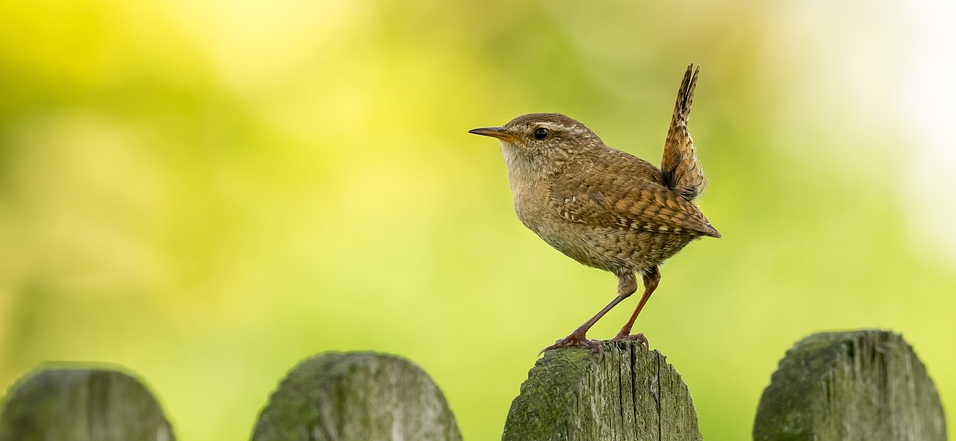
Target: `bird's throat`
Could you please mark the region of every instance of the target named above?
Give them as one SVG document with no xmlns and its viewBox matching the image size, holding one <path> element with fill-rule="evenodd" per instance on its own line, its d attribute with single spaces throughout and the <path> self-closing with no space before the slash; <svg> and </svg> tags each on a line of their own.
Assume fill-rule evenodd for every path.
<svg viewBox="0 0 956 441">
<path fill-rule="evenodd" d="M 523 155 L 512 145 L 502 142 L 502 152 L 507 171 L 508 178 L 511 189 L 514 195 L 516 204 L 524 195 L 528 191 L 532 188 L 539 179 L 540 173 L 539 167 L 536 168 L 535 159 L 527 155 Z"/>
</svg>

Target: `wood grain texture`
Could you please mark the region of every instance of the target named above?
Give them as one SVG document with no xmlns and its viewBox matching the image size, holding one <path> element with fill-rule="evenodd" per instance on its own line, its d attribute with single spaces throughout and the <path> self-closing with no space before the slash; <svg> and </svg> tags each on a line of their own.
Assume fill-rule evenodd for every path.
<svg viewBox="0 0 956 441">
<path fill-rule="evenodd" d="M 293 369 L 281 383 L 262 412 L 254 430 L 252 441 L 317 441 L 382 440 L 461 441 L 461 436 L 454 417 L 442 393 L 426 373 L 410 362 L 400 357 L 370 353 L 347 353 L 343 354 L 324 354 L 306 360 Z"/>
<path fill-rule="evenodd" d="M 38 441 L 59 440 L 82 441 L 171 441 L 175 439 L 171 428 L 156 400 L 138 380 L 121 372 L 105 369 L 84 369 L 53 367 L 41 367 L 15 384 L 7 394 L 0 412 L 0 441 Z"/>
<path fill-rule="evenodd" d="M 694 406 L 686 385 L 678 374 L 658 351 L 649 352 L 638 342 L 602 342 L 603 356 L 600 360 L 587 349 L 565 348 L 549 351 L 538 361 L 521 387 L 520 395 L 514 400 L 508 415 L 502 441 L 559 440 L 563 441 L 588 440 L 701 441 Z"/>
<path fill-rule="evenodd" d="M 853 332 L 821 333 L 806 337 L 789 350 L 762 396 L 758 409 L 753 434 L 756 441 L 823 440 L 856 440 L 933 441 L 946 439 L 946 426 L 942 406 L 936 389 L 925 368 L 912 349 L 899 335 L 887 331 L 866 330 Z"/>
</svg>

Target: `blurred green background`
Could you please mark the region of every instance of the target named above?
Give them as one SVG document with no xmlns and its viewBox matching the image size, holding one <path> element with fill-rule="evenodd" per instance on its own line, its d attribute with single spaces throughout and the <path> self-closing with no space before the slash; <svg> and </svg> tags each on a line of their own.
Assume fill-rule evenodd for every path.
<svg viewBox="0 0 956 441">
<path fill-rule="evenodd" d="M 502 124 L 519 114 L 540 111 L 563 112 L 586 123 L 612 145 L 657 163 L 682 73 L 690 61 L 702 66 L 690 128 L 711 183 L 700 205 L 724 238 L 696 241 L 664 266 L 661 286 L 635 326 L 674 364 L 690 387 L 706 439 L 748 439 L 759 395 L 786 349 L 803 336 L 821 331 L 880 327 L 902 333 L 928 366 L 946 404 L 956 403 L 956 190 L 949 180 L 956 164 L 954 10 L 944 2 L 782 1 L 688 2 L 612 1 L 459 2 L 367 0 L 344 2 L 288 0 L 131 2 L 116 0 L 21 2 L 0 2 L 0 389 L 45 360 L 88 360 L 118 363 L 140 374 L 162 401 L 180 440 L 245 440 L 276 382 L 298 361 L 317 352 L 371 350 L 407 356 L 430 373 L 445 392 L 467 440 L 499 439 L 509 405 L 541 348 L 564 336 L 608 302 L 616 292 L 614 276 L 581 266 L 551 249 L 516 221 L 497 142 L 467 134 L 469 128 Z M 590 335 L 609 339 L 627 318 L 636 299 L 611 312 Z"/>
</svg>

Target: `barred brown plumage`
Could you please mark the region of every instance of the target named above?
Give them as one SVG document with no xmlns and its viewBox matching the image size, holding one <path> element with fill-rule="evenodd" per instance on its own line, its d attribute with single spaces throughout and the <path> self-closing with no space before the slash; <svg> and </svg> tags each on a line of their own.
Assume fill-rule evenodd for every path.
<svg viewBox="0 0 956 441">
<path fill-rule="evenodd" d="M 544 350 L 571 345 L 586 345 L 597 351 L 600 347 L 596 341 L 586 339 L 586 333 L 593 324 L 618 303 L 634 293 L 637 288 L 635 273 L 642 274 L 645 291 L 633 314 L 615 338 L 647 341 L 642 334 L 630 335 L 633 323 L 660 280 L 659 265 L 693 240 L 702 236 L 721 237 L 693 202 L 706 184 L 687 125 L 698 74 L 690 64 L 683 78 L 666 140 L 660 169 L 642 159 L 607 146 L 597 135 L 580 122 L 561 114 L 543 113 L 519 116 L 501 127 L 472 129 L 470 133 L 494 137 L 500 141 L 517 214 L 522 223 L 554 248 L 583 264 L 612 272 L 618 277 L 618 295 L 611 303 L 569 335 Z"/>
</svg>

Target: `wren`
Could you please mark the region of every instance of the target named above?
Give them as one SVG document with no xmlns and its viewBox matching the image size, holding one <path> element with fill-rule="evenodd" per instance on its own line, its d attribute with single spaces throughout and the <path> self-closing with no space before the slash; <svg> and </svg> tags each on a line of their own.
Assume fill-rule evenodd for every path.
<svg viewBox="0 0 956 441">
<path fill-rule="evenodd" d="M 519 116 L 503 126 L 472 129 L 470 133 L 497 138 L 500 142 L 517 215 L 521 222 L 552 247 L 582 264 L 611 272 L 618 277 L 617 297 L 570 334 L 542 351 L 573 345 L 584 345 L 600 353 L 600 342 L 586 338 L 587 331 L 611 309 L 638 290 L 636 273 L 643 278 L 644 292 L 634 312 L 613 340 L 637 340 L 647 347 L 647 340 L 642 333 L 631 334 L 632 325 L 661 280 L 659 266 L 693 240 L 703 236 L 722 237 L 693 202 L 701 193 L 707 182 L 698 160 L 693 142 L 687 127 L 699 70 L 691 64 L 684 75 L 666 139 L 660 168 L 632 155 L 608 146 L 584 124 L 561 114 L 538 113 Z"/>
</svg>

